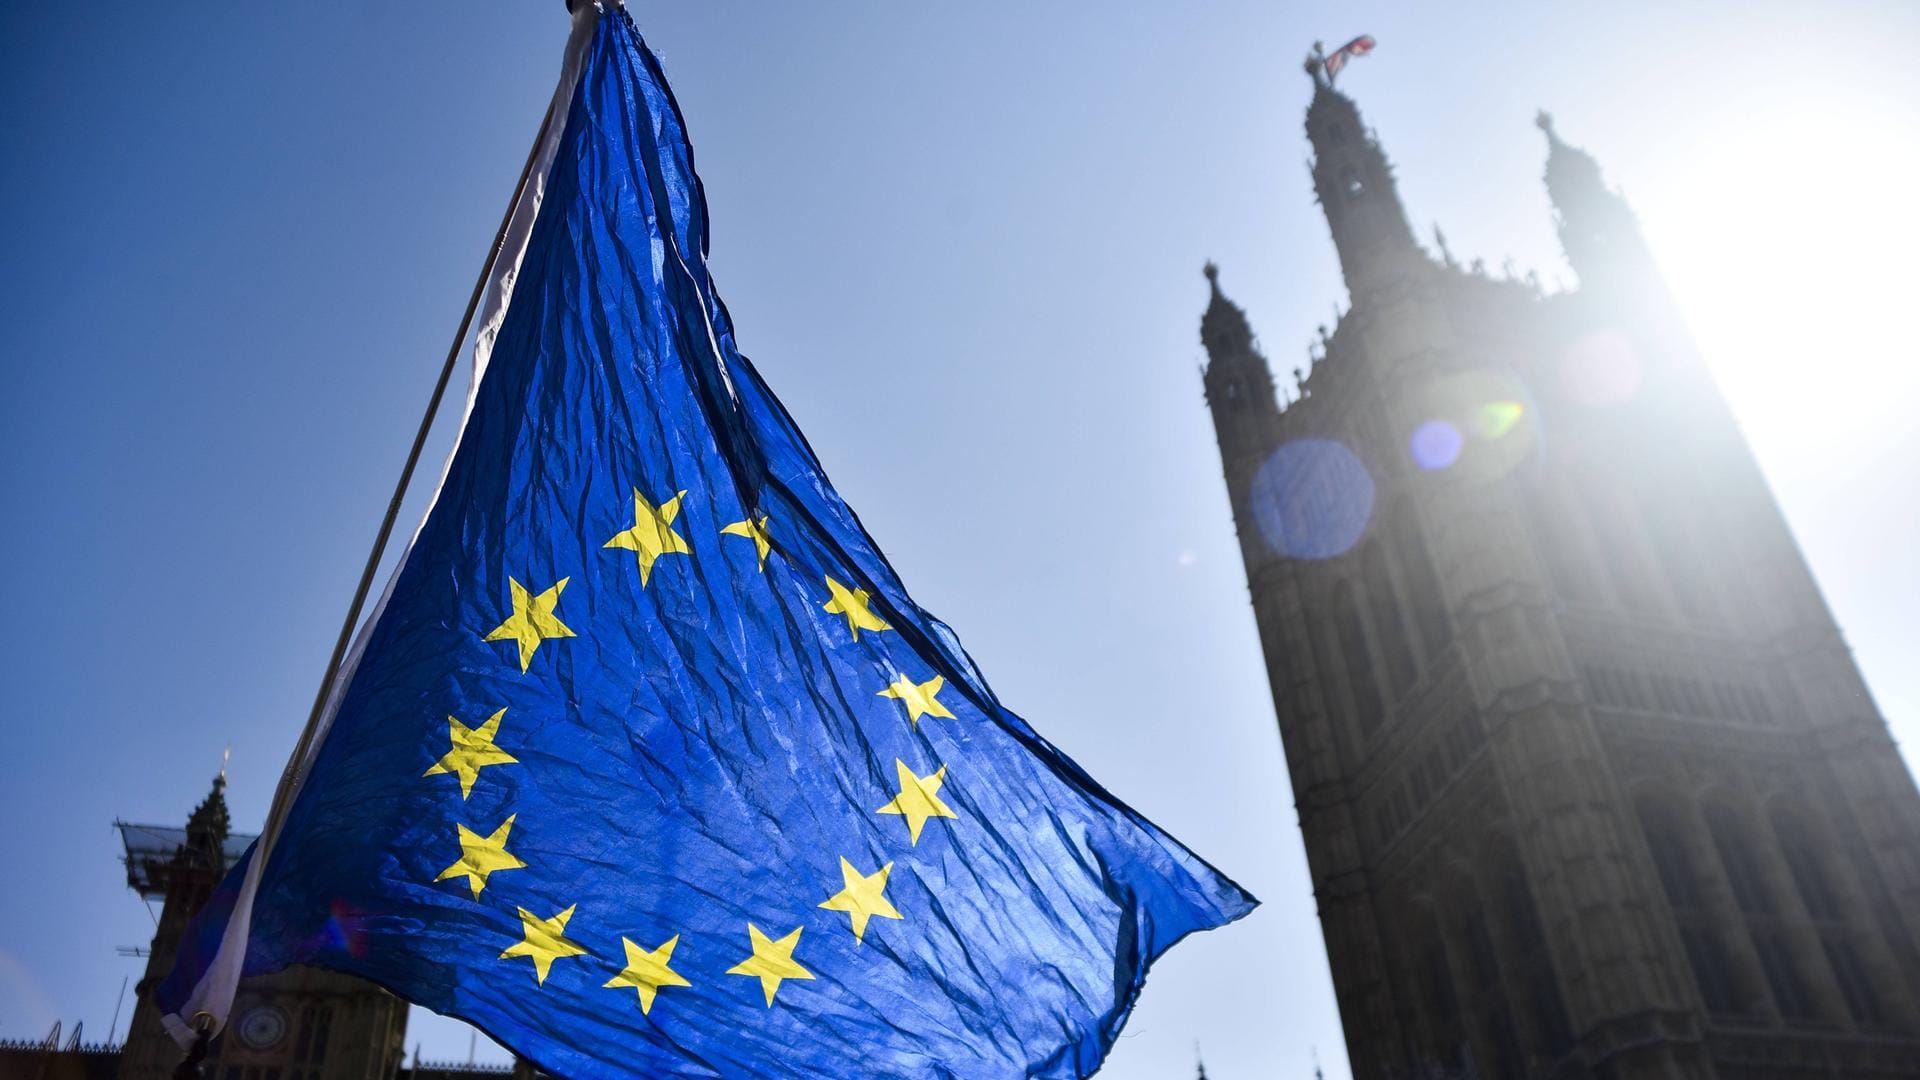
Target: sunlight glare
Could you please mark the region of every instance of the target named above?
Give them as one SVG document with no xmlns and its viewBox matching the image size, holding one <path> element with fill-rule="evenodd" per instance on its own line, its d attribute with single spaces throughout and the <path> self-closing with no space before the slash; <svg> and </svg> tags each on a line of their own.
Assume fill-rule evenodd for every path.
<svg viewBox="0 0 1920 1080">
<path fill-rule="evenodd" d="M 1909 422 L 1904 414 L 1920 387 L 1913 323 L 1920 283 L 1913 258 L 1920 250 L 1919 143 L 1910 124 L 1863 109 L 1857 101 L 1820 107 L 1805 103 L 1755 112 L 1737 123 L 1707 132 L 1664 164 L 1664 184 L 1630 197 L 1642 213 L 1648 237 L 1698 342 L 1743 427 L 1757 443 L 1838 454 L 1867 428 Z"/>
</svg>

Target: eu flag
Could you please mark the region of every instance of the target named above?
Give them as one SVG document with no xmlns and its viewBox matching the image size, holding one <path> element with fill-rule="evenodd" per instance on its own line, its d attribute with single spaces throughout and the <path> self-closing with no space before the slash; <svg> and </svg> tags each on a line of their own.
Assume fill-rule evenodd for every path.
<svg viewBox="0 0 1920 1080">
<path fill-rule="evenodd" d="M 430 1009 L 466 1019 L 551 1072 L 567 1077 L 1084 1077 L 1100 1066 L 1156 957 L 1182 937 L 1244 915 L 1253 899 L 1095 783 L 995 698 L 951 631 L 917 606 L 736 342 L 706 270 L 707 211 L 682 120 L 658 63 L 625 13 L 582 7 L 546 142 L 495 287 L 498 317 L 485 325 L 468 414 L 435 501 L 339 680 L 311 753 L 293 764 L 284 824 L 239 864 L 199 921 L 159 999 L 176 1034 L 200 1011 L 222 1016 L 237 976 L 306 963 L 362 976 Z M 846 415 L 890 407 L 887 387 L 875 385 Z"/>
</svg>

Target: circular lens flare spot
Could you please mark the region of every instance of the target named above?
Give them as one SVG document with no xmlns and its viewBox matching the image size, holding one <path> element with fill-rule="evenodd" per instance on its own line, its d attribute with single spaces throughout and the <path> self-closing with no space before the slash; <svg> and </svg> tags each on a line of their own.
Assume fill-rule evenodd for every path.
<svg viewBox="0 0 1920 1080">
<path fill-rule="evenodd" d="M 1582 336 L 1571 344 L 1560 361 L 1559 372 L 1563 390 L 1573 401 L 1590 406 L 1607 406 L 1626 401 L 1636 393 L 1641 383 L 1641 369 L 1636 350 L 1624 336 L 1610 331 L 1601 331 Z"/>
<path fill-rule="evenodd" d="M 1269 546 L 1284 556 L 1301 559 L 1323 559 L 1337 556 L 1351 549 L 1365 534 L 1374 500 L 1375 485 L 1368 471 L 1351 450 L 1339 442 L 1321 438 L 1303 438 L 1283 444 L 1263 464 L 1255 478 L 1252 496 L 1256 519 Z"/>
<path fill-rule="evenodd" d="M 1464 437 L 1457 427 L 1447 421 L 1435 419 L 1424 422 L 1415 429 L 1409 439 L 1409 454 L 1420 468 L 1428 470 L 1444 469 L 1456 463 L 1464 444 Z"/>
</svg>

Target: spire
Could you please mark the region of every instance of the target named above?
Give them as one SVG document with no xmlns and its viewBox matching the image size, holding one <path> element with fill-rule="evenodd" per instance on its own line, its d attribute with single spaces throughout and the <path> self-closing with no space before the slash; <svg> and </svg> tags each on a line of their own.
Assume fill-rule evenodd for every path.
<svg viewBox="0 0 1920 1080">
<path fill-rule="evenodd" d="M 230 832 L 230 819 L 223 792 L 226 784 L 224 763 L 221 771 L 214 779 L 210 792 L 191 814 L 187 827 L 187 847 L 191 850 L 219 855 Z"/>
<path fill-rule="evenodd" d="M 1577 205 L 1601 196 L 1611 197 L 1612 193 L 1607 189 L 1597 162 L 1584 150 L 1570 146 L 1559 137 L 1551 113 L 1541 110 L 1536 113 L 1535 123 L 1547 137 L 1549 152 L 1544 177 L 1550 197 L 1557 208 L 1564 210 L 1569 205 Z"/>
<path fill-rule="evenodd" d="M 1224 358 L 1253 352 L 1253 333 L 1243 310 L 1224 295 L 1219 284 L 1219 267 L 1209 260 L 1202 270 L 1209 283 L 1211 300 L 1201 319 L 1201 337 L 1212 361 L 1217 362 Z"/>
<path fill-rule="evenodd" d="M 1353 100 L 1331 87 L 1320 72 L 1321 68 L 1310 60 L 1308 67 L 1315 89 L 1306 114 L 1306 131 L 1313 151 L 1312 172 L 1317 197 L 1327 218 L 1350 294 L 1359 298 L 1425 264 L 1402 206 L 1386 155 L 1365 124 Z"/>
<path fill-rule="evenodd" d="M 1201 320 L 1201 339 L 1209 357 L 1202 376 L 1207 400 L 1212 411 L 1223 454 L 1230 462 L 1259 459 L 1269 452 L 1274 437 L 1272 427 L 1280 415 L 1271 370 L 1265 357 L 1260 353 L 1244 310 L 1225 296 L 1220 287 L 1218 266 L 1209 261 L 1203 269 L 1209 283 L 1210 300 Z"/>
<path fill-rule="evenodd" d="M 1561 140 L 1550 113 L 1538 111 L 1535 122 L 1547 138 L 1549 151 L 1543 178 L 1556 213 L 1558 231 L 1566 257 L 1583 282 L 1603 281 L 1621 273 L 1637 274 L 1646 268 L 1647 256 L 1636 218 L 1622 196 L 1606 184 L 1601 168 L 1590 154 Z"/>
</svg>

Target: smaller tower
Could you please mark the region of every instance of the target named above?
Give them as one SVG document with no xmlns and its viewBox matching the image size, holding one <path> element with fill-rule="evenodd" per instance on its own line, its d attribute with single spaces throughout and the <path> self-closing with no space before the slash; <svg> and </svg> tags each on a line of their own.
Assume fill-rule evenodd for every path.
<svg viewBox="0 0 1920 1080">
<path fill-rule="evenodd" d="M 1312 173 L 1316 194 L 1328 221 L 1350 295 L 1356 303 L 1417 272 L 1427 261 L 1416 243 L 1384 151 L 1364 123 L 1353 100 L 1335 90 L 1325 78 L 1318 57 L 1308 60 L 1307 69 L 1314 82 L 1314 95 L 1306 115 L 1306 131 L 1313 150 Z"/>
<path fill-rule="evenodd" d="M 391 1080 L 401 1059 L 407 1006 L 376 985 L 337 972 L 294 966 L 279 972 L 242 979 L 226 1029 L 213 1040 L 204 1069 L 209 1077 L 296 1080 Z M 188 926 L 255 837 L 230 831 L 224 766 L 209 794 L 193 812 L 185 828 L 118 823 L 125 844 L 128 885 L 146 900 L 163 903 L 117 1072 L 118 1080 L 164 1080 L 181 1060 L 181 1049 L 163 1028 L 152 990 L 173 968 Z M 328 923 L 343 933 L 351 933 L 351 916 Z"/>
<path fill-rule="evenodd" d="M 1563 251 L 1582 284 L 1607 289 L 1658 280 L 1653 261 L 1641 235 L 1638 221 L 1623 196 L 1606 185 L 1600 167 L 1591 155 L 1560 140 L 1550 114 L 1540 110 L 1535 121 L 1548 138 L 1549 150 L 1544 179 L 1553 206 Z"/>
<path fill-rule="evenodd" d="M 1209 261 L 1203 270 L 1210 286 L 1210 302 L 1201 319 L 1201 339 L 1209 357 L 1204 376 L 1205 395 L 1215 418 L 1224 453 L 1232 450 L 1263 455 L 1271 446 L 1272 425 L 1280 415 L 1271 370 L 1266 358 L 1260 353 L 1243 309 L 1224 296 L 1219 285 L 1219 268 Z"/>
<path fill-rule="evenodd" d="M 1244 311 L 1220 290 L 1218 266 L 1209 261 L 1203 270 L 1210 286 L 1210 300 L 1201 321 L 1201 339 L 1209 357 L 1203 376 L 1206 399 L 1212 414 L 1230 491 L 1239 496 L 1250 491 L 1252 478 L 1278 441 L 1280 411 L 1270 366 L 1259 350 Z M 1249 506 L 1235 505 L 1236 520 L 1249 521 Z M 1246 545 L 1247 558 L 1254 558 L 1261 545 Z"/>
<path fill-rule="evenodd" d="M 224 793 L 226 782 L 224 770 L 214 779 L 210 792 L 192 812 L 185 829 L 119 823 L 125 845 L 128 885 L 150 902 L 158 899 L 162 904 L 143 977 L 136 985 L 135 1009 L 121 1057 L 120 1077 L 156 1077 L 168 1075 L 181 1056 L 179 1049 L 161 1026 L 151 990 L 173 969 L 182 937 L 191 919 L 203 907 L 237 855 L 235 840 L 242 848 L 251 836 L 233 836 Z"/>
</svg>

